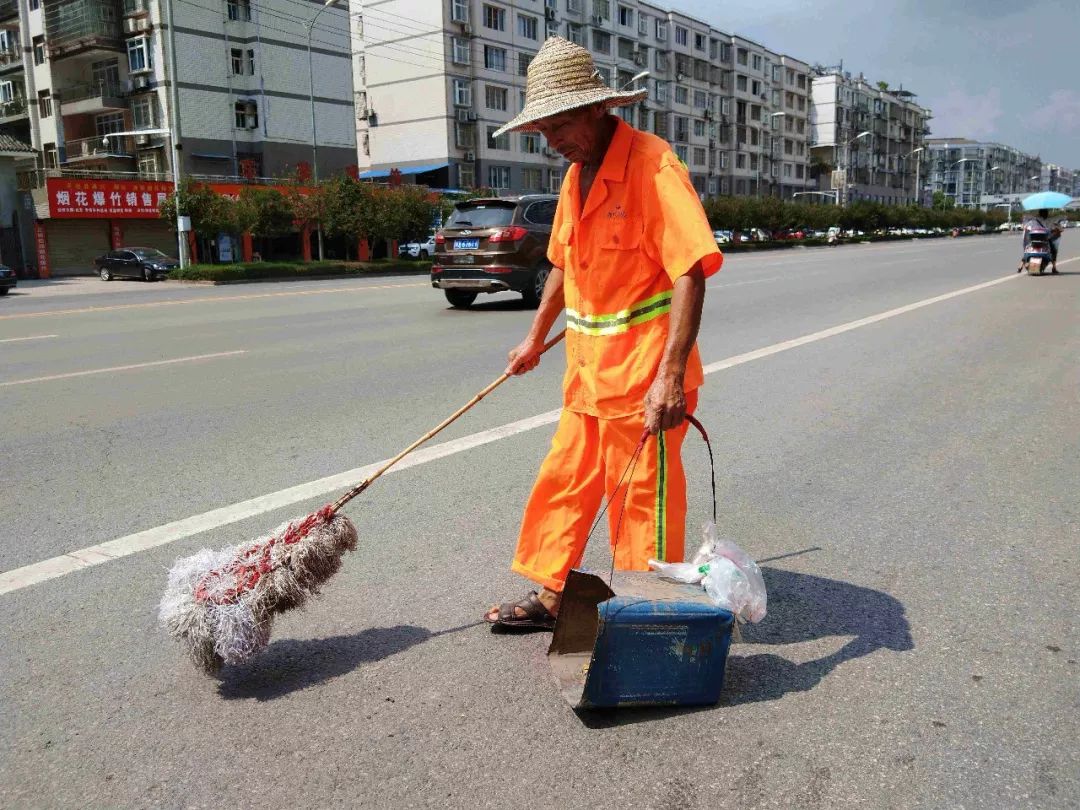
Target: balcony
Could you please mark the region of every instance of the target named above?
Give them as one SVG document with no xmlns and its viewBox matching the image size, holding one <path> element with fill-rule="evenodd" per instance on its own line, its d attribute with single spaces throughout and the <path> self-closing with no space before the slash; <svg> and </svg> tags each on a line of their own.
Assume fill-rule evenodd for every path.
<svg viewBox="0 0 1080 810">
<path fill-rule="evenodd" d="M 125 110 L 128 105 L 125 99 L 126 88 L 118 82 L 101 80 L 101 81 L 57 88 L 55 93 L 60 99 L 62 114 L 66 116 L 110 111 Z"/>
<path fill-rule="evenodd" d="M 11 101 L 0 103 L 0 124 L 10 123 L 29 116 L 26 99 L 17 97 Z"/>
<path fill-rule="evenodd" d="M 50 59 L 55 60 L 82 54 L 96 55 L 105 52 L 123 51 L 124 46 L 121 19 L 121 8 L 119 0 L 46 0 L 44 12 Z"/>
<path fill-rule="evenodd" d="M 88 138 L 65 141 L 65 165 L 81 163 L 89 161 L 106 162 L 112 159 L 124 159 L 133 157 L 135 153 L 133 136 L 109 136 L 107 145 L 101 135 Z"/>
<path fill-rule="evenodd" d="M 8 71 L 17 68 L 22 68 L 23 64 L 23 53 L 17 41 L 18 35 L 18 29 L 14 29 L 15 35 L 8 43 L 6 47 L 0 48 L 0 73 Z"/>
<path fill-rule="evenodd" d="M 2 20 L 18 16 L 18 0 L 0 0 L 0 20 Z"/>
</svg>

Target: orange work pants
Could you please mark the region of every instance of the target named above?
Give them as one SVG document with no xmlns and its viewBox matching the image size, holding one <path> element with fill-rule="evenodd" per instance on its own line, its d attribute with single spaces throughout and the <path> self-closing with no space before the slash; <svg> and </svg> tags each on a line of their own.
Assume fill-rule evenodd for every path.
<svg viewBox="0 0 1080 810">
<path fill-rule="evenodd" d="M 648 570 L 648 559 L 683 561 L 686 511 L 686 485 L 680 450 L 690 423 L 649 438 L 637 462 L 631 481 L 615 492 L 620 479 L 627 470 L 644 429 L 644 414 L 615 419 L 604 419 L 564 409 L 548 455 L 542 465 L 525 510 L 512 570 L 554 591 L 561 592 L 570 569 L 580 565 L 590 530 L 605 495 L 611 504 L 607 517 L 618 570 Z M 693 413 L 698 398 L 696 390 L 687 394 L 687 413 Z M 625 493 L 625 507 L 616 545 L 615 536 Z"/>
</svg>

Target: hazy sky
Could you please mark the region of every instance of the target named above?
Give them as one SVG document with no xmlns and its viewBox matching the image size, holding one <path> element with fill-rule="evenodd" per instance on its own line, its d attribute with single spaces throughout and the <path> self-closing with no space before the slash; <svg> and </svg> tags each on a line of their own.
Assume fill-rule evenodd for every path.
<svg viewBox="0 0 1080 810">
<path fill-rule="evenodd" d="M 1040 156 L 1043 160 L 1080 170 L 1080 72 L 1077 68 L 1080 37 L 1080 0 L 796 0 L 668 0 L 663 4 L 707 21 L 719 29 L 746 36 L 773 50 L 808 62 L 834 65 L 843 60 L 844 69 L 914 91 L 920 103 L 932 109 L 931 137 L 967 137 L 1001 142 Z"/>
</svg>

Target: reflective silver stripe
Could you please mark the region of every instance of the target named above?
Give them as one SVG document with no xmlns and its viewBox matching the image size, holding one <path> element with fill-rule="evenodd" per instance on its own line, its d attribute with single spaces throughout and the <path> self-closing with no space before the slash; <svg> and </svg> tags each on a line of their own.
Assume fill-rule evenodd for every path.
<svg viewBox="0 0 1080 810">
<path fill-rule="evenodd" d="M 604 336 L 624 333 L 634 326 L 647 322 L 670 312 L 672 292 L 666 291 L 639 302 L 624 310 L 609 314 L 593 315 L 583 314 L 571 309 L 567 308 L 567 326 L 570 330 L 594 336 Z"/>
</svg>

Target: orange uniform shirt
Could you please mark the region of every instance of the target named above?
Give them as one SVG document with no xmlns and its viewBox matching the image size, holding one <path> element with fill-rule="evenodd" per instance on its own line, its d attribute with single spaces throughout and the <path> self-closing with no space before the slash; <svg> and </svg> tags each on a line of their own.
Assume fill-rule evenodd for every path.
<svg viewBox="0 0 1080 810">
<path fill-rule="evenodd" d="M 573 163 L 563 182 L 548 249 L 549 262 L 564 271 L 568 366 L 564 381 L 564 408 L 602 418 L 614 418 L 643 412 L 645 394 L 655 377 L 667 341 L 673 283 L 701 261 L 706 277 L 720 269 L 723 259 L 686 169 L 665 141 L 620 121 L 582 211 L 579 188 L 579 165 Z M 696 344 L 690 355 L 685 374 L 685 391 L 693 391 L 703 383 L 702 365 Z"/>
</svg>

